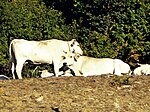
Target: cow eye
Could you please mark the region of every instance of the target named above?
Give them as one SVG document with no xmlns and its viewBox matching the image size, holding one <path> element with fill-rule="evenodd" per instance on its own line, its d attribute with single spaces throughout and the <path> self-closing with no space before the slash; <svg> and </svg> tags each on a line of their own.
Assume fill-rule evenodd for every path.
<svg viewBox="0 0 150 112">
<path fill-rule="evenodd" d="M 75 53 L 75 50 L 73 49 L 72 53 Z"/>
<path fill-rule="evenodd" d="M 73 44 L 71 44 L 71 47 L 73 47 Z"/>
<path fill-rule="evenodd" d="M 63 60 L 67 58 L 64 56 L 63 57 L 62 56 Z"/>
<path fill-rule="evenodd" d="M 71 59 L 73 56 L 70 56 Z"/>
</svg>

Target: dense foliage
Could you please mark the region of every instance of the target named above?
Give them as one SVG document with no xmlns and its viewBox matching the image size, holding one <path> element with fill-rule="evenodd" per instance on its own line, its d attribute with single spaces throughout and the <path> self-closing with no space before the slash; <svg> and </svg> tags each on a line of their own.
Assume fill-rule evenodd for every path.
<svg viewBox="0 0 150 112">
<path fill-rule="evenodd" d="M 0 70 L 1 74 L 10 74 L 9 61 L 9 55 L 8 50 L 10 41 L 15 38 L 22 38 L 30 40 L 39 40 L 55 38 L 65 40 L 69 40 L 75 37 L 81 45 L 85 55 L 96 57 L 102 57 L 119 58 L 133 66 L 138 62 L 141 63 L 150 63 L 150 58 L 149 60 L 150 52 L 150 4 L 149 0 L 86 0 L 88 1 L 82 0 L 25 0 L 1 0 L 0 5 L 0 43 Z"/>
</svg>

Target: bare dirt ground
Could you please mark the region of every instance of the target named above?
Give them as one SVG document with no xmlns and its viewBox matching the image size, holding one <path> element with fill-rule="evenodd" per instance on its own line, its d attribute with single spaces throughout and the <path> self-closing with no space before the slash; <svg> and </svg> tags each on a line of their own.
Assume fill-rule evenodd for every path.
<svg viewBox="0 0 150 112">
<path fill-rule="evenodd" d="M 150 112 L 150 76 L 130 77 L 124 77 L 120 78 L 116 77 L 98 76 L 92 77 L 59 77 L 47 78 L 43 79 L 37 78 L 33 78 L 21 80 L 0 80 L 0 112 Z"/>
</svg>

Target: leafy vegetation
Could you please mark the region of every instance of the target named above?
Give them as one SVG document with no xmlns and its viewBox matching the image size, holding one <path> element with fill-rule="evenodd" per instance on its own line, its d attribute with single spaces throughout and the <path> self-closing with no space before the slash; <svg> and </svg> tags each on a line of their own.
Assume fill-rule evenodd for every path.
<svg viewBox="0 0 150 112">
<path fill-rule="evenodd" d="M 103 57 L 118 58 L 128 63 L 133 67 L 134 67 L 137 62 L 142 63 L 150 63 L 150 58 L 149 60 L 150 52 L 150 5 L 149 0 L 121 0 L 123 1 L 115 0 L 86 0 L 88 1 L 80 0 L 31 0 L 1 0 L 0 5 L 0 43 L 0 70 L 1 74 L 10 74 L 9 63 L 9 55 L 8 50 L 10 41 L 15 38 L 21 38 L 31 40 L 41 40 L 55 38 L 65 40 L 69 40 L 75 37 L 81 45 L 85 55 L 96 57 Z M 35 67 L 29 67 L 33 69 Z M 28 73 L 32 73 L 29 70 Z"/>
<path fill-rule="evenodd" d="M 118 87 L 116 86 L 128 85 L 132 85 L 135 81 L 133 77 L 128 75 L 125 75 L 121 76 L 115 76 L 113 77 L 111 82 L 110 83 L 111 86 L 115 86 Z"/>
</svg>

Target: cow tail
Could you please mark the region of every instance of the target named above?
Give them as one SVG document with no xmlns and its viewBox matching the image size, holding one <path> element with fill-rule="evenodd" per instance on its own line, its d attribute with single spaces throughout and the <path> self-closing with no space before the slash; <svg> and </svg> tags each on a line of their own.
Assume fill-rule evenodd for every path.
<svg viewBox="0 0 150 112">
<path fill-rule="evenodd" d="M 115 74 L 115 68 L 116 64 L 115 66 L 116 62 L 115 64 L 115 59 L 113 59 L 113 74 Z"/>
<path fill-rule="evenodd" d="M 13 40 L 10 44 L 9 49 L 9 60 L 12 61 L 12 48 Z"/>
<path fill-rule="evenodd" d="M 16 62 L 15 59 L 14 46 L 13 48 L 14 44 L 14 41 L 13 41 L 10 43 L 9 50 L 10 62 L 14 61 L 15 62 Z"/>
</svg>

